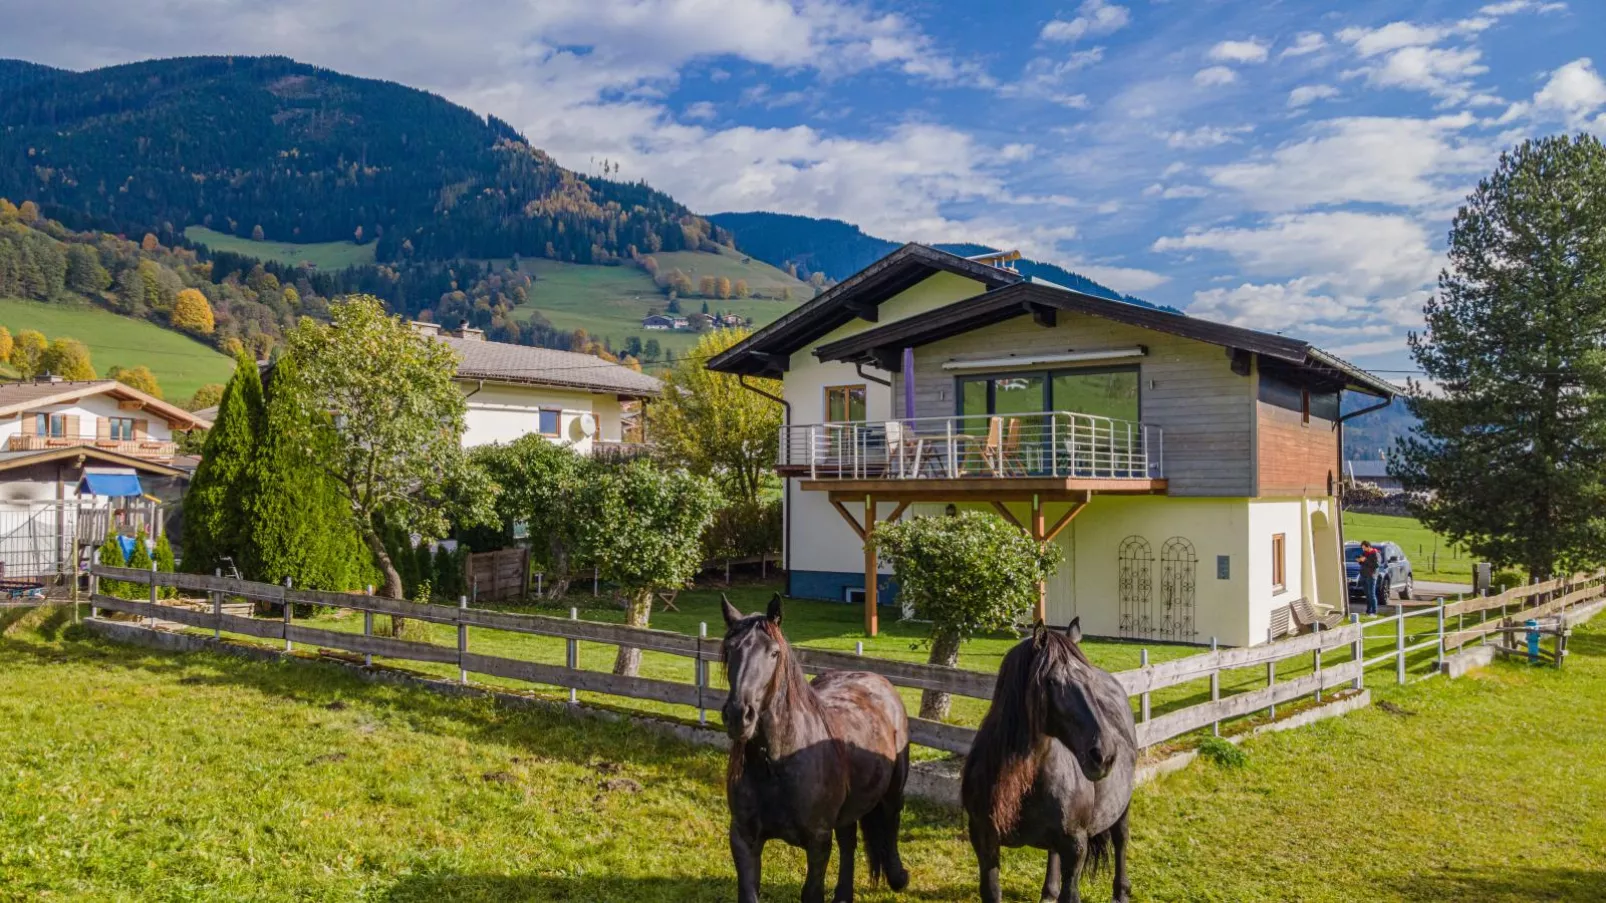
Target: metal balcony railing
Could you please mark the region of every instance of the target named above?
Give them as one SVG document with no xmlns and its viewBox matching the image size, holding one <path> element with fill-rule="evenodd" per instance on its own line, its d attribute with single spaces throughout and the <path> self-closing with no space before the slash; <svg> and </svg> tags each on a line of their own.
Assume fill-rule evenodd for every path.
<svg viewBox="0 0 1606 903">
<path fill-rule="evenodd" d="M 793 473 L 805 473 L 813 479 L 917 479 L 1062 477 L 1069 478 L 1162 479 L 1163 436 L 1160 427 L 1077 412 L 1056 411 L 1005 415 L 977 415 L 885 421 L 864 421 L 792 425 L 781 428 L 779 466 Z"/>
</svg>

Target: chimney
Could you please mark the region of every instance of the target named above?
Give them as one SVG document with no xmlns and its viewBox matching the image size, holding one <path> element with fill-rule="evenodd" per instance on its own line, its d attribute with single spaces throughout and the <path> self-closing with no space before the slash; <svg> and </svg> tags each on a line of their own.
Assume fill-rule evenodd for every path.
<svg viewBox="0 0 1606 903">
<path fill-rule="evenodd" d="M 471 327 L 466 319 L 460 321 L 457 327 L 447 334 L 460 339 L 478 341 L 484 341 L 484 331 L 476 328 Z"/>
<path fill-rule="evenodd" d="M 37 384 L 52 384 L 59 383 L 63 381 L 60 377 L 48 371 L 35 375 L 33 382 Z"/>
</svg>

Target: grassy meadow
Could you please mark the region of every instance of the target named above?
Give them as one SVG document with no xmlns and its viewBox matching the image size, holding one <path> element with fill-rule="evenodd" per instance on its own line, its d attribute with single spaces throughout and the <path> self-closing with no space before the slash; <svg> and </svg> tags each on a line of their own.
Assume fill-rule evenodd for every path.
<svg viewBox="0 0 1606 903">
<path fill-rule="evenodd" d="M 114 365 L 132 366 L 147 365 L 155 375 L 167 401 L 184 402 L 204 383 L 226 383 L 233 370 L 233 363 L 225 355 L 194 339 L 146 321 L 126 317 L 86 303 L 46 303 L 0 297 L 0 323 L 14 334 L 23 329 L 38 329 L 49 338 L 70 337 L 84 342 L 90 349 L 96 372 L 103 375 Z"/>
<path fill-rule="evenodd" d="M 1471 584 L 1474 559 L 1466 549 L 1454 546 L 1412 517 L 1346 512 L 1343 516 L 1344 537 L 1349 541 L 1369 540 L 1394 542 L 1404 549 L 1412 564 L 1416 579 Z"/>
<path fill-rule="evenodd" d="M 0 901 L 347 900 L 374 901 L 717 901 L 731 898 L 734 882 L 726 845 L 722 753 L 657 738 L 632 728 L 366 682 L 328 663 L 263 663 L 209 653 L 159 653 L 103 641 L 46 610 L 0 612 L 0 805 Z M 1594 901 L 1606 895 L 1606 747 L 1599 742 L 1599 712 L 1606 703 L 1606 629 L 1584 627 L 1564 671 L 1502 664 L 1455 682 L 1436 680 L 1375 690 L 1389 705 L 1246 742 L 1247 763 L 1234 769 L 1202 761 L 1138 790 L 1133 806 L 1132 880 L 1137 901 L 1433 902 Z M 914 882 L 903 896 L 859 884 L 861 901 L 972 901 L 977 885 L 960 815 L 915 804 L 904 815 L 903 852 Z M 800 851 L 772 843 L 765 859 L 765 900 L 796 899 L 804 868 Z M 1033 851 L 1005 851 L 1006 899 L 1034 899 L 1044 860 Z M 1083 885 L 1089 900 L 1108 900 L 1107 877 Z"/>
<path fill-rule="evenodd" d="M 358 244 L 351 242 L 294 243 L 273 241 L 258 241 L 239 237 L 198 226 L 190 226 L 183 231 L 188 240 L 204 244 L 215 251 L 227 251 L 266 260 L 271 260 L 292 266 L 309 263 L 322 270 L 338 270 L 375 262 L 375 243 Z"/>
</svg>

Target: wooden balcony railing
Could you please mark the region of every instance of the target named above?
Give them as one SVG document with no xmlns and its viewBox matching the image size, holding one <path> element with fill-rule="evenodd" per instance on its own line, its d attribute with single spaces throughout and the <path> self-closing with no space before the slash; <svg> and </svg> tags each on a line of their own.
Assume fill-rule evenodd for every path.
<svg viewBox="0 0 1606 903">
<path fill-rule="evenodd" d="M 8 438 L 7 451 L 34 451 L 84 446 L 106 450 L 134 457 L 156 459 L 170 459 L 177 453 L 177 444 L 171 441 L 146 439 L 138 440 L 118 440 L 70 437 L 49 437 L 33 435 L 14 435 Z"/>
</svg>

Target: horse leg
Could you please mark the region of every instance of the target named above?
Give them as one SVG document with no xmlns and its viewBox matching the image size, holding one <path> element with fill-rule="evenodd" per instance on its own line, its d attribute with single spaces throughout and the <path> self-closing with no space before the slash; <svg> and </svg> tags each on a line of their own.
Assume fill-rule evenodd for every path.
<svg viewBox="0 0 1606 903">
<path fill-rule="evenodd" d="M 972 816 L 970 837 L 973 849 L 977 857 L 980 874 L 980 896 L 983 903 L 1002 903 L 1002 895 L 1000 881 L 1000 839 L 990 831 L 979 827 Z"/>
<path fill-rule="evenodd" d="M 839 874 L 833 897 L 833 903 L 852 903 L 854 894 L 854 876 L 858 826 L 853 823 L 836 828 L 835 834 L 838 847 L 839 863 Z"/>
<path fill-rule="evenodd" d="M 1126 853 L 1130 830 L 1128 808 L 1111 828 L 1114 863 L 1114 886 L 1112 903 L 1129 903 L 1131 892 L 1130 883 L 1127 872 Z"/>
<path fill-rule="evenodd" d="M 1088 845 L 1081 836 L 1066 837 L 1059 852 L 1062 866 L 1059 903 L 1081 903 L 1079 886 L 1082 873 L 1086 863 Z"/>
<path fill-rule="evenodd" d="M 737 874 L 738 886 L 738 903 L 758 903 L 763 842 L 762 838 L 749 838 L 743 835 L 733 823 L 729 836 L 730 847 Z"/>
<path fill-rule="evenodd" d="M 1061 858 L 1059 853 L 1051 849 L 1048 853 L 1046 875 L 1040 897 L 1040 903 L 1056 903 L 1060 897 L 1061 881 Z"/>
<path fill-rule="evenodd" d="M 802 903 L 825 903 L 824 889 L 826 872 L 829 864 L 832 835 L 828 832 L 809 839 L 806 849 L 807 861 L 807 870 L 801 896 Z"/>
</svg>

